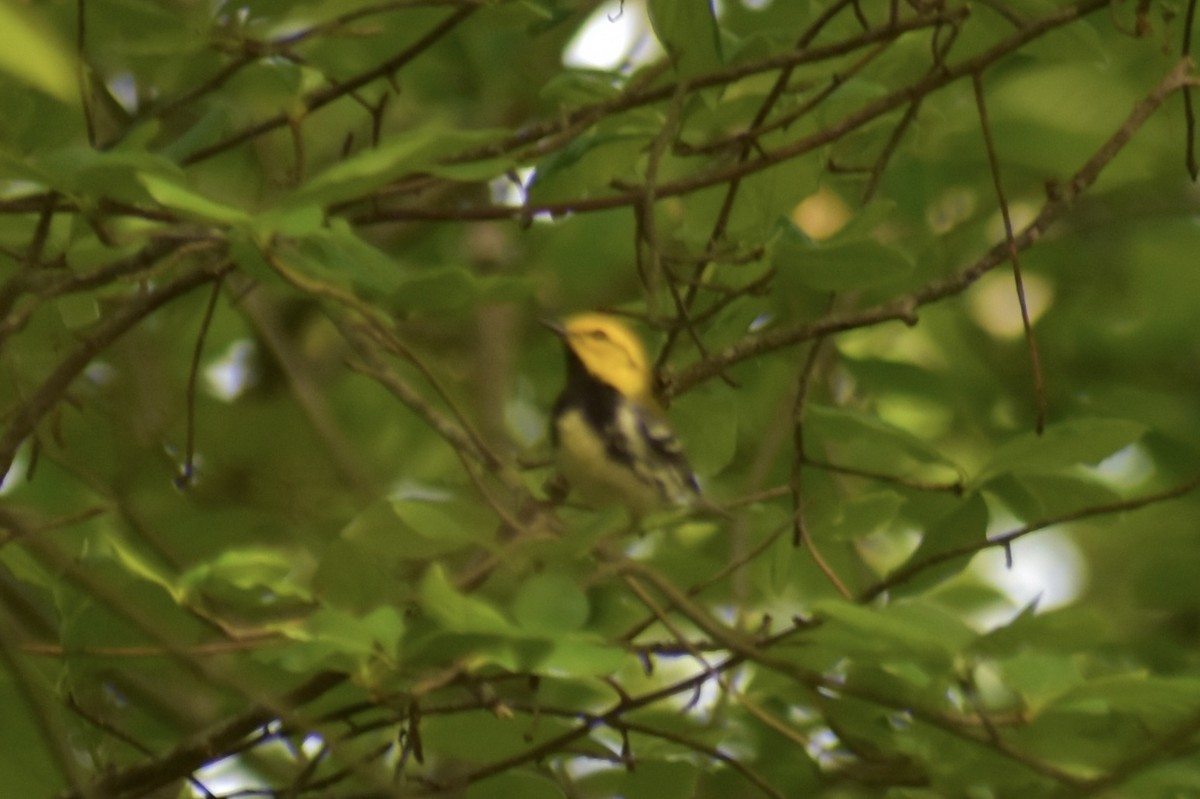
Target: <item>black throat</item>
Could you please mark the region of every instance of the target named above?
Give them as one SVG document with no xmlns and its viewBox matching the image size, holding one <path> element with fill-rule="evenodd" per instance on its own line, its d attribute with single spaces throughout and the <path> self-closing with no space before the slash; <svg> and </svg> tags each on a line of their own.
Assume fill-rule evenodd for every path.
<svg viewBox="0 0 1200 799">
<path fill-rule="evenodd" d="M 616 389 L 592 375 L 570 347 L 565 347 L 567 375 L 565 387 L 554 405 L 554 417 L 572 409 L 578 409 L 593 428 L 601 432 L 610 428 L 615 418 L 617 405 L 620 398 Z M 553 425 L 551 430 L 552 440 L 557 445 L 557 428 Z"/>
</svg>

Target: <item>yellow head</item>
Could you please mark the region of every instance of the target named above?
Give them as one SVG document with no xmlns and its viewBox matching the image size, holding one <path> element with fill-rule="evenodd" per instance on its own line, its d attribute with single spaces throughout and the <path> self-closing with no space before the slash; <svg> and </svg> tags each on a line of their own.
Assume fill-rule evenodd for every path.
<svg viewBox="0 0 1200 799">
<path fill-rule="evenodd" d="M 651 372 L 647 355 L 640 339 L 629 327 L 613 318 L 598 313 L 583 313 L 569 318 L 561 325 L 554 328 L 592 376 L 611 386 L 624 396 L 648 401 L 651 396 Z"/>
</svg>

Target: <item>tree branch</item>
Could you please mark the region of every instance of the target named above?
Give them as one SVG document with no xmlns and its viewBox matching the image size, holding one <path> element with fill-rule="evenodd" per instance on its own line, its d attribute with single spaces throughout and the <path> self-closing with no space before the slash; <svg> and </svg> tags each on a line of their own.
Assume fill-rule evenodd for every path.
<svg viewBox="0 0 1200 799">
<path fill-rule="evenodd" d="M 346 675 L 330 672 L 321 672 L 277 699 L 271 706 L 256 706 L 179 746 L 151 762 L 113 772 L 90 786 L 89 792 L 71 791 L 61 795 L 61 799 L 85 799 L 89 796 L 101 796 L 114 798 L 142 796 L 184 778 L 208 762 L 223 755 L 256 730 L 278 717 L 278 707 L 293 709 L 309 704 L 346 681 Z"/>
<path fill-rule="evenodd" d="M 970 556 L 986 549 L 1006 547 L 1016 540 L 1032 533 L 1054 526 L 1089 518 L 1134 510 L 1179 498 L 1190 493 L 1200 486 L 1200 475 L 1169 489 L 1125 500 L 1088 507 L 1035 521 L 1002 534 L 933 554 L 922 560 L 903 566 L 867 589 L 859 597 L 860 602 L 869 602 L 889 589 L 902 584 L 916 575 L 949 561 Z"/>
<path fill-rule="evenodd" d="M 1065 183 L 1050 185 L 1047 199 L 1035 218 L 1009 242 L 1000 241 L 969 267 L 940 280 L 933 281 L 910 293 L 865 309 L 831 314 L 815 321 L 795 324 L 745 338 L 710 357 L 664 378 L 664 393 L 669 397 L 677 395 L 719 374 L 732 365 L 759 355 L 829 334 L 894 321 L 915 325 L 919 307 L 962 293 L 983 275 L 1008 259 L 1013 248 L 1020 252 L 1030 247 L 1073 206 L 1078 197 L 1091 187 L 1104 169 L 1170 95 L 1189 83 L 1190 58 L 1179 61 L 1160 83 L 1136 105 L 1126 120 Z"/>
<path fill-rule="evenodd" d="M 478 9 L 478 5 L 463 5 L 458 8 L 411 45 L 376 67 L 341 83 L 315 91 L 300 99 L 301 114 L 307 115 L 339 99 L 376 80 L 393 74 L 449 33 Z M 182 159 L 181 163 L 186 166 L 201 162 L 276 129 L 287 126 L 295 117 L 295 112 L 283 112 L 212 144 L 198 149 Z"/>
<path fill-rule="evenodd" d="M 231 263 L 225 262 L 215 267 L 200 268 L 188 272 L 157 289 L 130 299 L 96 327 L 73 352 L 63 359 L 32 396 L 18 407 L 0 437 L 0 474 L 7 474 L 20 444 L 30 435 L 43 416 L 60 401 L 75 378 L 97 355 L 156 309 L 200 286 L 215 280 L 233 268 Z"/>
</svg>

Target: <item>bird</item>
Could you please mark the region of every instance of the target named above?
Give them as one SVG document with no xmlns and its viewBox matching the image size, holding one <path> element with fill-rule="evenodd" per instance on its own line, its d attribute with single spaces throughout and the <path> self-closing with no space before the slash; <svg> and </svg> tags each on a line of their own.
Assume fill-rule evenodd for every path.
<svg viewBox="0 0 1200 799">
<path fill-rule="evenodd" d="M 551 439 L 556 451 L 558 468 L 574 497 L 589 507 L 625 506 L 636 520 L 655 509 L 690 504 L 700 497 L 700 487 L 680 443 L 652 392 L 652 372 L 645 348 L 636 333 L 621 321 L 603 314 L 590 312 L 570 316 L 561 322 L 542 321 L 563 342 L 566 359 L 566 383 L 552 410 Z"/>
</svg>

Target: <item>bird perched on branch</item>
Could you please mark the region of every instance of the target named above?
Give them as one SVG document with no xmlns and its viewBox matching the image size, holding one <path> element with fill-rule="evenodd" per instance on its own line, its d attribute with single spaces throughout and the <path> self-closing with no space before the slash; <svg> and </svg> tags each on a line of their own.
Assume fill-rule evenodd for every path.
<svg viewBox="0 0 1200 799">
<path fill-rule="evenodd" d="M 637 335 L 623 323 L 603 314 L 585 313 L 570 317 L 561 323 L 543 323 L 562 339 L 566 355 L 567 374 L 565 387 L 553 408 L 552 437 L 561 473 L 578 499 L 593 507 L 625 505 L 636 518 L 658 507 L 690 502 L 699 496 L 699 486 L 681 447 L 652 392 L 652 373 L 646 352 Z"/>
</svg>

